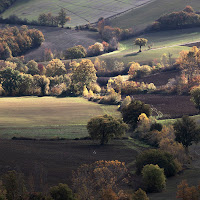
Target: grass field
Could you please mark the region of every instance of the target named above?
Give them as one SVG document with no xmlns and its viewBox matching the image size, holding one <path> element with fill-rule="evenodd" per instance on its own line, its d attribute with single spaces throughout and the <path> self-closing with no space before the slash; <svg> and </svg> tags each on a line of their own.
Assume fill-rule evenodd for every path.
<svg viewBox="0 0 200 200">
<path fill-rule="evenodd" d="M 200 7 L 199 0 L 172 0 L 174 1 L 166 0 L 157 0 L 155 1 L 150 3 L 144 6 L 137 9 L 133 9 L 133 10 L 118 17 L 111 20 L 110 23 L 113 26 L 115 26 L 123 28 L 129 28 L 131 27 L 135 29 L 135 30 L 139 30 L 144 28 L 152 23 L 162 15 L 165 14 L 172 12 L 177 11 L 183 10 L 186 5 L 190 5 L 197 11 L 199 11 Z"/>
<path fill-rule="evenodd" d="M 180 46 L 187 43 L 191 43 L 195 42 L 200 41 L 200 28 L 192 28 L 190 29 L 173 30 L 167 31 L 163 31 L 151 33 L 147 33 L 139 36 L 148 39 L 148 43 L 146 47 L 142 47 L 143 51 L 142 53 L 138 53 L 139 47 L 135 45 L 134 46 L 134 42 L 135 38 L 133 38 L 126 40 L 120 42 L 120 46 L 119 50 L 114 52 L 102 55 L 100 58 L 105 59 L 117 59 L 124 62 L 126 64 L 131 61 L 134 61 L 147 64 L 155 59 L 159 60 L 164 53 L 168 54 L 168 53 L 172 54 L 172 59 L 176 59 L 179 55 L 180 51 L 184 50 L 188 50 L 191 48 L 186 46 Z M 148 44 L 153 44 L 152 49 L 148 51 Z"/>
<path fill-rule="evenodd" d="M 95 22 L 101 17 L 106 18 L 117 14 L 125 11 L 131 8 L 133 8 L 143 4 L 150 1 L 148 0 L 120 0 L 122 1 L 114 0 L 100 0 L 102 1 L 94 0 L 80 0 L 82 1 L 76 0 L 71 1 L 69 0 L 31 0 L 17 0 L 8 10 L 3 13 L 3 17 L 7 17 L 12 14 L 14 14 L 22 18 L 26 18 L 30 20 L 37 19 L 39 14 L 51 12 L 53 14 L 58 14 L 61 7 L 66 8 L 68 14 L 71 18 L 71 22 L 67 26 L 73 26 Z"/>
<path fill-rule="evenodd" d="M 59 137 L 71 139 L 81 137 L 87 136 L 88 135 L 86 127 L 87 122 L 90 118 L 98 115 L 109 114 L 114 115 L 112 116 L 120 117 L 120 114 L 117 110 L 117 106 L 109 106 L 101 105 L 87 101 L 86 99 L 80 98 L 66 98 L 44 97 L 40 98 L 36 97 L 22 97 L 16 98 L 0 98 L 0 138 L 11 138 L 14 136 L 20 137 L 43 138 L 50 138 Z"/>
</svg>

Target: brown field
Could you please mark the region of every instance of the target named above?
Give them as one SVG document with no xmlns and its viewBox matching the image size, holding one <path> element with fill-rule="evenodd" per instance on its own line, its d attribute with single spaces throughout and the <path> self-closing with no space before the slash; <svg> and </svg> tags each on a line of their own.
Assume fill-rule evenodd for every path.
<svg viewBox="0 0 200 200">
<path fill-rule="evenodd" d="M 125 143 L 127 141 L 119 140 L 111 141 L 109 145 L 102 146 L 92 141 L 88 140 L 82 140 L 74 141 L 76 140 L 56 141 L 23 141 L 5 140 L 1 140 L 0 143 L 0 175 L 7 172 L 9 170 L 16 170 L 24 173 L 26 178 L 32 175 L 35 180 L 35 182 L 39 187 L 40 183 L 40 175 L 43 182 L 43 186 L 48 183 L 49 186 L 57 184 L 61 182 L 71 185 L 70 179 L 71 181 L 72 170 L 74 170 L 82 164 L 87 164 L 92 163 L 98 160 L 117 160 L 125 162 L 127 165 L 132 162 L 135 158 L 139 149 L 135 150 L 127 147 Z M 96 150 L 96 154 L 92 153 Z"/>
<path fill-rule="evenodd" d="M 100 41 L 100 39 L 98 33 L 89 31 L 80 31 L 65 29 L 63 29 L 55 27 L 39 27 L 41 26 L 34 27 L 30 26 L 30 28 L 35 28 L 40 30 L 44 34 L 45 40 L 40 47 L 36 49 L 31 51 L 24 56 L 27 61 L 33 59 L 37 61 L 41 61 L 43 57 L 44 50 L 47 48 L 52 50 L 52 52 L 58 51 L 63 51 L 67 49 L 68 48 L 78 45 L 82 45 L 86 48 L 88 48 L 88 47 L 96 42 Z"/>
<path fill-rule="evenodd" d="M 190 100 L 190 96 L 170 95 L 150 94 L 146 94 L 142 95 L 141 94 L 137 95 L 133 95 L 133 98 L 138 99 L 146 103 L 151 105 L 157 109 L 157 110 L 162 112 L 164 116 L 162 117 L 165 118 L 175 118 L 182 117 L 182 115 L 194 115 L 198 114 L 198 112 L 194 106 L 194 105 Z"/>
<path fill-rule="evenodd" d="M 180 71 L 176 70 L 171 70 L 173 71 L 167 71 L 154 74 L 141 78 L 138 78 L 134 81 L 141 82 L 150 83 L 154 83 L 155 86 L 161 86 L 167 84 L 168 80 L 172 78 L 177 78 L 175 77 L 180 75 Z"/>
</svg>

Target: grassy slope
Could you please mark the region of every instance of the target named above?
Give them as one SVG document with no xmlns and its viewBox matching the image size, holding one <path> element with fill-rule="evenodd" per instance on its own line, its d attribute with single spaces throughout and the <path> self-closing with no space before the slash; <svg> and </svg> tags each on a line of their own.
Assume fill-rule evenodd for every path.
<svg viewBox="0 0 200 200">
<path fill-rule="evenodd" d="M 160 59 L 163 53 L 169 53 L 173 54 L 174 59 L 178 57 L 180 51 L 184 50 L 188 50 L 191 48 L 184 46 L 178 46 L 181 44 L 189 43 L 197 41 L 199 41 L 200 35 L 200 28 L 192 28 L 190 29 L 174 30 L 157 32 L 153 33 L 148 33 L 140 36 L 148 39 L 148 43 L 153 44 L 152 50 L 148 50 L 148 47 L 143 47 L 143 52 L 141 53 L 137 53 L 139 48 L 139 47 L 134 45 L 133 42 L 135 38 L 133 38 L 121 42 L 119 51 L 117 51 L 100 56 L 100 58 L 105 59 L 111 59 L 111 58 L 120 60 L 126 63 L 131 62 L 129 61 L 134 61 L 146 63 L 150 62 L 155 59 Z"/>
<path fill-rule="evenodd" d="M 5 17 L 7 17 L 13 13 L 20 17 L 25 18 L 32 20 L 33 19 L 37 19 L 40 13 L 44 13 L 50 12 L 53 14 L 57 14 L 61 7 L 68 9 L 68 14 L 70 15 L 72 19 L 70 25 L 74 26 L 76 25 L 85 24 L 89 22 L 87 21 L 93 22 L 97 21 L 101 17 L 108 17 L 124 11 L 139 4 L 139 5 L 147 0 L 140 1 L 136 0 L 124 0 L 120 1 L 112 0 L 100 0 L 102 1 L 94 0 L 93 1 L 87 0 L 80 0 L 82 1 L 76 0 L 73 1 L 61 0 L 17 0 L 17 2 L 2 15 Z"/>
<path fill-rule="evenodd" d="M 171 1 L 167 0 L 156 0 L 156 1 L 146 5 L 142 7 L 131 11 L 116 18 L 111 20 L 110 22 L 112 26 L 117 26 L 123 28 L 128 28 L 132 27 L 136 29 L 140 29 L 152 23 L 162 15 L 168 13 L 175 11 L 179 11 L 183 9 L 188 4 L 194 7 L 194 9 L 198 11 L 200 8 L 199 0 L 189 0 L 191 1 L 185 0 L 175 0 Z"/>
<path fill-rule="evenodd" d="M 117 117 L 121 116 L 120 115 L 116 106 L 109 106 L 101 105 L 87 101 L 86 99 L 80 98 L 66 98 L 44 97 L 40 98 L 36 97 L 21 97 L 17 98 L 0 98 L 0 138 L 10 138 L 14 136 L 18 136 L 42 138 L 62 137 L 67 138 L 73 138 L 87 136 L 86 124 L 91 117 L 99 115 L 107 114 L 111 114 Z"/>
</svg>

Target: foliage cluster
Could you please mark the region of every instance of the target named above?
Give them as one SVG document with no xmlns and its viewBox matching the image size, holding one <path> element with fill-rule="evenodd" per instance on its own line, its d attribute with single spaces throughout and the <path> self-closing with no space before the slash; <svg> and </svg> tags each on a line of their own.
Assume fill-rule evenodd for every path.
<svg viewBox="0 0 200 200">
<path fill-rule="evenodd" d="M 200 196 L 200 185 L 196 186 L 189 186 L 186 180 L 183 180 L 177 187 L 177 194 L 176 198 L 178 199 L 185 200 L 199 200 Z"/>
<path fill-rule="evenodd" d="M 0 3 L 0 13 L 1 13 L 7 9 L 5 8 L 7 8 L 15 2 L 17 0 L 1 0 Z"/>
<path fill-rule="evenodd" d="M 116 137 L 120 137 L 125 134 L 125 133 L 128 128 L 127 126 L 122 120 L 113 118 L 114 117 L 107 115 L 103 115 L 105 116 L 100 116 L 92 118 L 90 120 L 87 125 L 88 132 L 92 139 L 95 140 L 100 140 L 101 145 L 102 145 L 109 142 L 108 141 L 112 138 Z"/>
<path fill-rule="evenodd" d="M 127 175 L 127 169 L 124 163 L 117 160 L 113 161 L 106 161 L 100 160 L 102 161 L 96 161 L 96 162 L 89 165 L 85 164 L 80 166 L 73 174 L 72 181 L 73 185 L 72 185 L 74 190 L 78 195 L 80 199 L 103 199 L 102 196 L 115 196 L 117 200 L 123 199 L 124 198 L 119 198 L 120 196 L 123 192 L 121 188 L 119 183 L 122 183 L 127 180 L 125 179 Z M 107 199 L 109 198 L 104 198 Z"/>
<path fill-rule="evenodd" d="M 109 79 L 107 85 L 107 89 L 108 91 L 112 89 L 118 93 L 124 95 L 128 95 L 140 93 L 148 93 L 152 92 L 156 90 L 156 86 L 152 83 L 148 84 L 148 83 L 141 82 L 129 81 L 124 81 L 122 77 L 120 75 L 113 79 Z"/>
<path fill-rule="evenodd" d="M 132 29 L 122 29 L 118 27 L 113 27 L 105 25 L 105 21 L 104 18 L 100 18 L 98 21 L 98 29 L 100 36 L 101 34 L 102 39 L 106 41 L 107 42 L 111 41 L 114 37 L 115 38 L 119 41 L 124 39 L 128 39 L 129 37 L 133 36 L 134 32 Z"/>
<path fill-rule="evenodd" d="M 66 9 L 61 8 L 57 16 L 53 16 L 52 13 L 41 13 L 38 18 L 39 19 L 30 21 L 25 18 L 24 19 L 20 18 L 14 14 L 10 15 L 9 17 L 4 19 L 5 18 L 0 17 L 0 22 L 6 24 L 11 24 L 28 25 L 36 25 L 43 26 L 58 27 L 59 25 L 63 28 L 66 23 L 67 22 L 71 20 L 71 19 L 67 14 L 65 10 Z M 15 0 L 12 0 L 13 1 Z"/>
<path fill-rule="evenodd" d="M 140 113 L 145 113 L 147 117 L 151 115 L 151 109 L 149 105 L 142 102 L 138 100 L 132 100 L 128 105 L 121 109 L 122 116 L 125 123 L 130 124 L 130 125 L 134 131 L 137 127 L 138 117 L 142 114 Z"/>
<path fill-rule="evenodd" d="M 56 186 L 55 186 L 48 188 L 48 192 L 35 192 L 35 189 L 32 188 L 29 192 L 28 189 L 33 186 L 31 186 L 24 180 L 24 176 L 22 173 L 18 173 L 15 171 L 8 171 L 7 173 L 3 175 L 1 179 L 0 190 L 0 199 L 3 200 L 54 200 L 76 200 L 76 198 L 72 191 L 68 186 L 67 184 L 61 184 L 61 183 Z"/>
<path fill-rule="evenodd" d="M 161 192 L 166 186 L 166 179 L 164 173 L 164 169 L 160 168 L 158 165 L 148 164 L 143 167 L 142 172 L 143 179 L 146 190 L 146 191 L 151 192 Z"/>
<path fill-rule="evenodd" d="M 184 10 L 177 12 L 172 12 L 172 13 L 161 16 L 158 20 L 155 21 L 151 28 L 154 30 L 161 30 L 172 29 L 176 29 L 192 27 L 199 26 L 200 24 L 200 15 L 196 13 L 195 12 L 191 6 L 187 6 Z"/>
<path fill-rule="evenodd" d="M 10 58 L 13 56 L 18 56 L 23 54 L 29 50 L 33 48 L 39 47 L 44 40 L 44 36 L 41 31 L 40 31 L 36 29 L 28 29 L 27 26 L 21 26 L 20 30 L 16 27 L 9 27 L 0 30 L 0 59 L 3 60 Z"/>
<path fill-rule="evenodd" d="M 168 177 L 176 175 L 179 170 L 180 170 L 179 167 L 175 161 L 172 155 L 166 152 L 164 152 L 159 150 L 151 149 L 153 150 L 148 150 L 139 155 L 136 160 L 136 165 L 137 173 L 141 173 L 142 170 L 145 165 L 150 164 L 158 165 L 159 167 L 164 169 L 164 174 L 165 172 L 166 177 Z"/>
</svg>

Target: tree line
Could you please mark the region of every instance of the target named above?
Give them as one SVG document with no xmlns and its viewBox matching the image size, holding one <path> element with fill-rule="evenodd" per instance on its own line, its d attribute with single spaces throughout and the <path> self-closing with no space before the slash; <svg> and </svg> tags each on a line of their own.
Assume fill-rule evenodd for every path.
<svg viewBox="0 0 200 200">
<path fill-rule="evenodd" d="M 16 1 L 17 0 L 1 0 L 0 3 L 0 13 L 2 13 L 4 11 Z"/>
<path fill-rule="evenodd" d="M 25 18 L 23 19 L 14 14 L 11 15 L 7 18 L 0 17 L 0 22 L 6 24 L 11 24 L 28 25 L 32 25 L 45 26 L 56 27 L 60 26 L 63 28 L 66 23 L 72 19 L 67 15 L 67 14 L 64 8 L 61 8 L 57 16 L 52 15 L 52 13 L 42 13 L 39 15 L 37 20 L 31 20 L 31 21 Z"/>
<path fill-rule="evenodd" d="M 0 29 L 0 60 L 5 60 L 12 57 L 13 56 L 18 56 L 23 54 L 29 50 L 33 48 L 39 47 L 44 40 L 44 36 L 41 31 L 40 31 L 36 29 L 28 29 L 28 27 L 26 26 L 21 26 L 20 28 L 14 27 L 10 27 L 8 26 L 4 29 Z"/>
<path fill-rule="evenodd" d="M 162 16 L 154 22 L 154 23 L 150 28 L 150 29 L 155 30 L 161 30 L 176 29 L 192 27 L 200 26 L 200 16 L 198 12 L 197 14 L 191 6 L 186 6 L 182 11 L 169 13 Z"/>
</svg>

